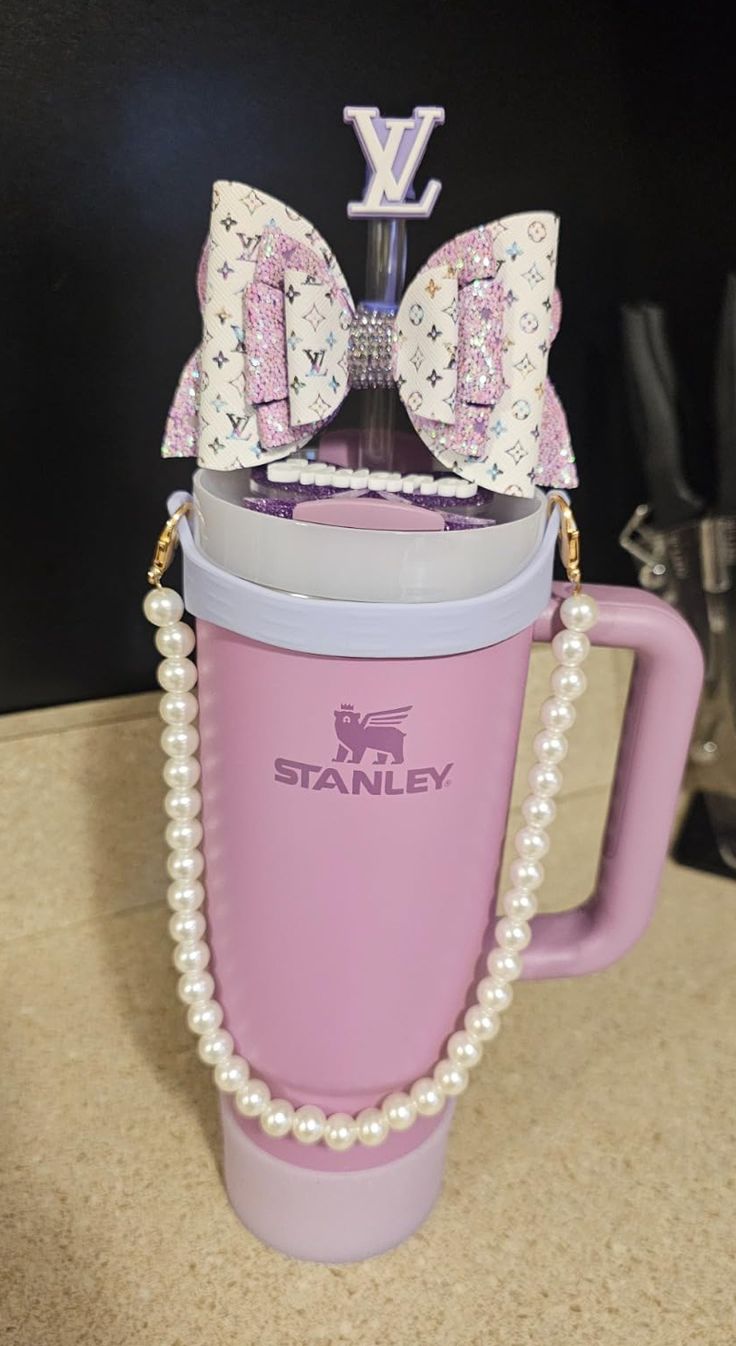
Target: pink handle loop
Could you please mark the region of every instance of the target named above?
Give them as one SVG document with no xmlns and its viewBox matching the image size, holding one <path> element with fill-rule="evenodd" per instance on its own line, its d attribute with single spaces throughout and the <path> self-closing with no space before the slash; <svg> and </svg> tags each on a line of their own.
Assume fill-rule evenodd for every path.
<svg viewBox="0 0 736 1346">
<path fill-rule="evenodd" d="M 599 604 L 600 617 L 590 636 L 596 646 L 630 648 L 636 657 L 627 704 L 595 890 L 587 902 L 570 911 L 540 915 L 534 921 L 534 938 L 525 959 L 525 976 L 535 979 L 573 976 L 599 970 L 615 962 L 641 937 L 653 914 L 702 683 L 703 663 L 700 647 L 690 627 L 670 606 L 646 592 L 625 588 L 585 586 Z M 559 603 L 568 591 L 566 585 L 554 585 L 551 603 L 535 624 L 534 640 L 549 642 L 561 627 L 558 615 Z"/>
</svg>

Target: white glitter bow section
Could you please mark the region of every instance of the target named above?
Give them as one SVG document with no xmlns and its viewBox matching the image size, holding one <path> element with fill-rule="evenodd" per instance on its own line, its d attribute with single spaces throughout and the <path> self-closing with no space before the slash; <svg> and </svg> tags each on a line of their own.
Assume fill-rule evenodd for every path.
<svg viewBox="0 0 736 1346">
<path fill-rule="evenodd" d="M 347 290 L 347 284 L 332 252 L 316 229 L 302 215 L 265 193 L 235 182 L 221 181 L 214 184 L 203 306 L 203 336 L 200 359 L 198 458 L 202 466 L 226 470 L 281 458 L 306 443 L 314 430 L 273 451 L 265 451 L 260 443 L 255 409 L 247 400 L 245 389 L 245 345 L 243 321 L 244 292 L 254 277 L 256 255 L 264 229 L 272 225 L 319 252 L 338 286 Z"/>
</svg>

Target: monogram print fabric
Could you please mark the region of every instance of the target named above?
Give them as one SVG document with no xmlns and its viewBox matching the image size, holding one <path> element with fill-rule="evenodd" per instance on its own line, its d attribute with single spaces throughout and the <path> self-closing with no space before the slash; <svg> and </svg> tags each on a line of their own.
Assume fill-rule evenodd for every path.
<svg viewBox="0 0 736 1346">
<path fill-rule="evenodd" d="M 546 376 L 549 348 L 559 322 L 559 301 L 554 289 L 558 221 L 552 214 L 537 212 L 508 217 L 455 238 L 435 253 L 406 289 L 394 321 L 392 374 L 415 430 L 443 466 L 493 491 L 528 496 L 537 484 L 573 486 L 577 481 L 564 411 Z M 323 239 L 303 217 L 266 194 L 236 183 L 215 184 L 209 240 L 200 263 L 199 286 L 203 311 L 203 345 L 185 366 L 170 412 L 163 449 L 164 456 L 198 456 L 201 465 L 227 470 L 283 457 L 307 443 L 334 416 L 349 390 L 351 333 L 360 319 L 339 267 Z"/>
</svg>

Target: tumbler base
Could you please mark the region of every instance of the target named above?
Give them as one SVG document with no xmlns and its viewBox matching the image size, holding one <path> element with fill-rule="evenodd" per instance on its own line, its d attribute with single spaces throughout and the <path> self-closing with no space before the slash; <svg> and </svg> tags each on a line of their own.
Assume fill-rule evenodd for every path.
<svg viewBox="0 0 736 1346">
<path fill-rule="evenodd" d="M 260 1240 L 280 1252 L 299 1259 L 331 1263 L 358 1261 L 386 1252 L 411 1235 L 428 1216 L 440 1192 L 452 1108 L 448 1107 L 438 1127 L 414 1150 L 384 1165 L 341 1173 L 307 1169 L 275 1158 L 256 1145 L 240 1128 L 229 1100 L 223 1100 L 221 1110 L 223 1132 L 225 1185 L 231 1205 L 243 1224 Z"/>
</svg>

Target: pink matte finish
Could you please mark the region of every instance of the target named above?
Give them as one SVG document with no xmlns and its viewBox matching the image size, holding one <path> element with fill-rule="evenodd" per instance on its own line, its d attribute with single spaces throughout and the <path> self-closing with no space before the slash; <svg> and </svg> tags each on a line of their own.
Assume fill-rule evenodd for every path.
<svg viewBox="0 0 736 1346">
<path fill-rule="evenodd" d="M 525 976 L 536 978 L 561 977 L 597 971 L 619 959 L 644 933 L 655 906 L 702 682 L 703 664 L 700 646 L 691 628 L 668 604 L 640 590 L 587 585 L 586 590 L 599 602 L 600 618 L 590 637 L 595 646 L 630 648 L 636 654 L 595 892 L 581 907 L 553 915 L 541 915 L 535 919 L 533 940 L 525 959 Z M 559 603 L 568 591 L 565 585 L 554 585 L 551 603 L 534 627 L 534 639 L 549 641 L 560 628 Z"/>
<path fill-rule="evenodd" d="M 462 1016 L 488 944 L 532 637 L 531 629 L 489 648 L 452 657 L 358 661 L 272 649 L 200 620 L 198 625 L 204 813 L 210 934 L 218 993 L 238 1048 L 267 1079 L 275 1095 L 355 1112 L 429 1069 Z M 702 676 L 700 650 L 690 630 L 670 608 L 644 592 L 590 587 L 602 607 L 595 644 L 632 647 L 637 656 L 596 895 L 579 910 L 538 918 L 526 965 L 531 977 L 574 975 L 603 967 L 621 955 L 643 932 L 654 904 Z M 439 1124 L 427 1120 L 375 1150 L 356 1147 L 345 1155 L 265 1138 L 256 1124 L 234 1119 L 253 1143 L 285 1163 L 342 1174 L 389 1164 L 422 1144 Z M 348 738 L 366 749 L 360 765 L 343 760 L 334 715 L 346 701 L 360 714 L 412 707 L 398 725 L 354 727 Z M 536 638 L 549 640 L 557 628 L 560 590 L 535 628 Z M 341 792 L 334 771 L 349 792 L 354 769 L 381 786 L 381 794 Z"/>
<path fill-rule="evenodd" d="M 324 500 L 310 500 L 299 503 L 294 508 L 292 517 L 298 521 L 352 528 L 369 529 L 373 531 L 444 531 L 444 519 L 439 511 L 432 511 L 399 499 L 388 499 L 381 501 L 351 492 L 343 492 Z"/>
<path fill-rule="evenodd" d="M 368 1169 L 334 1172 L 302 1168 L 285 1161 L 282 1155 L 268 1153 L 243 1131 L 229 1098 L 221 1100 L 225 1181 L 230 1202 L 244 1225 L 263 1242 L 290 1256 L 333 1263 L 361 1260 L 387 1251 L 415 1232 L 429 1214 L 441 1189 L 446 1146 L 454 1108 L 447 1106 L 438 1126 L 416 1147 L 399 1159 Z"/>
<path fill-rule="evenodd" d="M 200 620 L 198 627 L 200 722 L 209 922 L 217 989 L 238 1048 L 268 1080 L 273 1094 L 355 1113 L 432 1067 L 467 1004 L 490 914 L 504 836 L 531 640 L 531 628 L 492 648 L 449 657 L 401 660 L 347 660 L 272 649 Z M 333 714 L 347 701 L 363 714 L 407 706 L 403 764 L 373 765 L 377 752 L 369 745 L 360 767 L 332 761 L 339 748 Z M 243 1123 L 259 1145 L 300 1165 L 344 1170 L 383 1164 L 418 1145 L 437 1123 L 423 1120 L 408 1133 L 394 1135 L 377 1151 L 358 1147 L 338 1157 L 324 1147 L 303 1148 L 292 1140 L 268 1141 L 256 1124 Z M 308 789 L 274 780 L 279 757 L 314 767 L 307 779 L 316 785 L 319 770 L 336 768 L 350 789 L 353 770 L 363 770 L 394 792 L 417 786 L 414 793 L 342 794 L 337 788 Z M 489 686 L 494 688 L 492 713 L 478 711 L 489 704 Z"/>
</svg>

